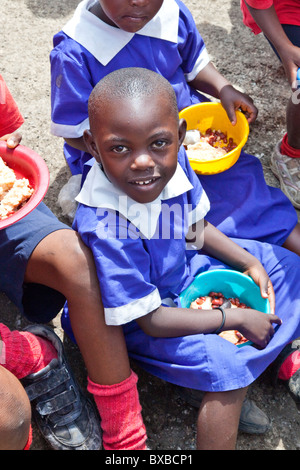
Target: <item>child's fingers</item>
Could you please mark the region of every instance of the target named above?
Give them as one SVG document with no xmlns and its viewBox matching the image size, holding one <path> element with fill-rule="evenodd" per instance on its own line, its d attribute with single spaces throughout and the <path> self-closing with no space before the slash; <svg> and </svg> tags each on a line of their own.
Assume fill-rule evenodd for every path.
<svg viewBox="0 0 300 470">
<path fill-rule="evenodd" d="M 272 314 L 274 314 L 275 310 L 275 294 L 273 286 L 270 280 L 269 279 L 268 286 L 268 296 L 270 304 L 270 309 Z"/>
<path fill-rule="evenodd" d="M 18 145 L 19 145 L 22 139 L 22 137 L 20 133 L 15 133 L 10 136 L 7 141 L 7 146 L 10 148 L 14 148 Z"/>
<path fill-rule="evenodd" d="M 236 117 L 236 110 L 234 104 L 235 103 L 230 103 L 226 105 L 226 107 L 224 106 L 226 110 L 226 112 L 230 121 L 232 125 L 235 125 L 236 123 L 237 118 Z"/>
<path fill-rule="evenodd" d="M 22 135 L 18 132 L 16 132 L 12 134 L 8 134 L 1 137 L 0 140 L 6 141 L 9 148 L 14 148 L 18 145 L 19 145 L 22 139 Z"/>
<path fill-rule="evenodd" d="M 270 317 L 270 322 L 272 323 L 276 323 L 274 324 L 280 325 L 282 324 L 282 320 L 276 315 L 275 314 L 271 314 Z"/>
<path fill-rule="evenodd" d="M 273 286 L 269 278 L 268 278 L 262 282 L 260 285 L 261 294 L 263 298 L 267 298 L 269 299 L 270 307 L 270 313 L 274 314 L 275 310 L 275 294 Z"/>
<path fill-rule="evenodd" d="M 255 121 L 257 117 L 258 111 L 254 104 L 250 103 L 246 103 L 241 105 L 241 109 L 244 113 L 249 123 L 249 124 Z"/>
</svg>

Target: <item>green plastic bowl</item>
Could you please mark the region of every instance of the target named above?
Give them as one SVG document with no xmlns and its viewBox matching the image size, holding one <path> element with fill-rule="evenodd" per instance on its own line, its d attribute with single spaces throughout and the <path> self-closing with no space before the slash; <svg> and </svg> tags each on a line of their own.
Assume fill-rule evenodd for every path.
<svg viewBox="0 0 300 470">
<path fill-rule="evenodd" d="M 180 295 L 181 306 L 184 308 L 189 308 L 191 303 L 198 297 L 208 295 L 211 291 L 220 292 L 227 298 L 236 297 L 248 306 L 259 311 L 266 313 L 270 313 L 270 307 L 269 300 L 262 297 L 259 288 L 252 278 L 237 271 L 221 269 L 222 270 L 211 270 L 197 275 L 191 285 L 183 291 Z M 252 343 L 249 341 L 238 346 L 239 347 Z"/>
</svg>

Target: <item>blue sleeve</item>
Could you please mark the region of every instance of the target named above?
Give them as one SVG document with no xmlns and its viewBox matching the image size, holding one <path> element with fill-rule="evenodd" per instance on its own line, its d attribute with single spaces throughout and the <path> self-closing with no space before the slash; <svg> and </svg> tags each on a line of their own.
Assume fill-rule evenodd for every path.
<svg viewBox="0 0 300 470">
<path fill-rule="evenodd" d="M 196 25 L 192 15 L 188 9 L 180 0 L 176 0 L 180 8 L 179 26 L 178 35 L 178 49 L 182 58 L 182 69 L 186 75 L 190 74 L 194 69 L 201 56 L 206 57 L 206 47 L 204 41 L 199 32 Z"/>
<path fill-rule="evenodd" d="M 79 233 L 84 243 L 89 246 L 93 254 L 97 271 L 105 314 L 106 324 L 117 325 L 123 324 L 142 316 L 161 306 L 161 300 L 157 288 L 150 281 L 150 257 L 144 247 L 142 239 L 130 225 L 127 220 L 119 218 L 116 212 L 79 205 L 75 219 L 74 227 Z"/>
<path fill-rule="evenodd" d="M 90 74 L 86 58 L 84 58 L 79 45 L 69 38 L 65 37 L 50 53 L 51 74 L 51 118 L 52 122 L 51 129 L 53 134 L 67 138 L 75 138 L 83 136 L 83 130 L 87 128 L 88 116 L 88 100 L 93 87 L 92 78 Z"/>
</svg>

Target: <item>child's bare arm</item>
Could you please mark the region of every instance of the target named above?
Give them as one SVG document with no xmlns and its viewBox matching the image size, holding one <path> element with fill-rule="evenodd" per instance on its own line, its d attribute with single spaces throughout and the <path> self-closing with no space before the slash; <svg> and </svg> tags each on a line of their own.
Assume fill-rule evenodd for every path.
<svg viewBox="0 0 300 470">
<path fill-rule="evenodd" d="M 204 243 L 202 247 L 203 237 L 199 238 L 201 244 L 198 248 L 203 248 L 209 254 L 240 271 L 251 276 L 260 287 L 262 296 L 269 298 L 272 314 L 267 314 L 251 309 L 225 309 L 226 319 L 222 331 L 236 329 L 260 347 L 265 347 L 274 333 L 272 323 L 280 324 L 281 320 L 274 314 L 275 298 L 273 287 L 265 270 L 259 261 L 252 255 L 235 243 L 205 220 L 204 225 Z M 202 333 L 213 333 L 220 326 L 222 318 L 220 311 L 212 310 L 199 310 L 167 307 L 162 306 L 137 320 L 141 328 L 149 335 L 159 337 L 172 337 Z M 199 229 L 203 230 L 203 223 L 193 225 L 186 237 L 191 241 L 197 241 L 193 237 L 197 231 L 197 225 Z"/>
<path fill-rule="evenodd" d="M 204 223 L 204 241 L 203 248 L 205 252 L 237 270 L 252 277 L 260 288 L 262 296 L 266 298 L 268 297 L 270 302 L 271 312 L 274 313 L 275 309 L 275 296 L 272 284 L 266 271 L 257 258 L 242 248 L 221 232 L 206 220 Z"/>
<path fill-rule="evenodd" d="M 197 89 L 200 91 L 216 98 L 219 98 L 221 89 L 225 86 L 230 85 L 230 83 L 215 67 L 210 61 L 198 74 L 193 81 L 189 82 L 192 87 Z"/>
<path fill-rule="evenodd" d="M 281 59 L 288 79 L 291 85 L 296 81 L 296 77 L 297 71 L 300 66 L 300 48 L 294 45 L 289 39 L 279 21 L 274 5 L 269 8 L 257 9 L 249 6 L 245 0 L 246 5 L 254 20 L 275 48 Z"/>
<path fill-rule="evenodd" d="M 222 320 L 222 315 L 221 311 L 217 309 L 209 310 L 198 310 L 186 308 L 182 308 L 164 307 L 162 306 L 154 311 L 138 319 L 137 322 L 146 334 L 156 337 L 174 337 L 205 333 L 213 333 L 220 327 Z M 258 346 L 263 348 L 267 345 L 274 333 L 274 329 L 272 323 L 280 324 L 281 320 L 276 315 L 263 313 L 252 309 L 244 309 L 236 308 L 234 309 L 224 309 L 226 316 L 224 325 L 220 331 L 236 329 L 242 333 L 246 338 L 250 340 Z"/>
<path fill-rule="evenodd" d="M 225 109 L 232 124 L 236 124 L 236 116 L 235 111 L 241 109 L 245 114 L 249 123 L 254 122 L 257 116 L 257 108 L 254 106 L 253 101 L 250 97 L 234 88 L 227 79 L 220 74 L 210 61 L 199 73 L 193 81 L 189 82 L 190 85 L 200 91 L 219 99 Z"/>
</svg>

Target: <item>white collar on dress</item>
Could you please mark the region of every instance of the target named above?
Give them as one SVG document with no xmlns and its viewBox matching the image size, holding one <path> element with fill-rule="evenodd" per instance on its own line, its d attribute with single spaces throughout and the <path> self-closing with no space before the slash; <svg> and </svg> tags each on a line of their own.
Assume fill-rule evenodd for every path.
<svg viewBox="0 0 300 470">
<path fill-rule="evenodd" d="M 161 201 L 178 196 L 194 188 L 179 164 L 178 163 L 175 173 L 156 200 L 150 203 L 144 204 L 140 204 L 126 195 L 112 184 L 105 175 L 99 164 L 95 162 L 89 171 L 81 190 L 75 200 L 88 206 L 107 209 L 111 209 L 120 213 L 136 227 L 137 227 L 144 236 L 149 239 L 154 235 L 161 210 Z"/>
<path fill-rule="evenodd" d="M 105 66 L 120 52 L 120 50 L 128 44 L 135 34 L 148 36 L 177 43 L 178 39 L 179 5 L 173 0 L 165 0 L 155 17 L 140 30 L 136 33 L 130 33 L 109 25 L 105 23 L 89 11 L 90 7 L 95 3 L 95 0 L 83 0 L 76 9 L 74 15 L 62 30 L 69 36 L 84 47 L 101 63 Z"/>
</svg>

